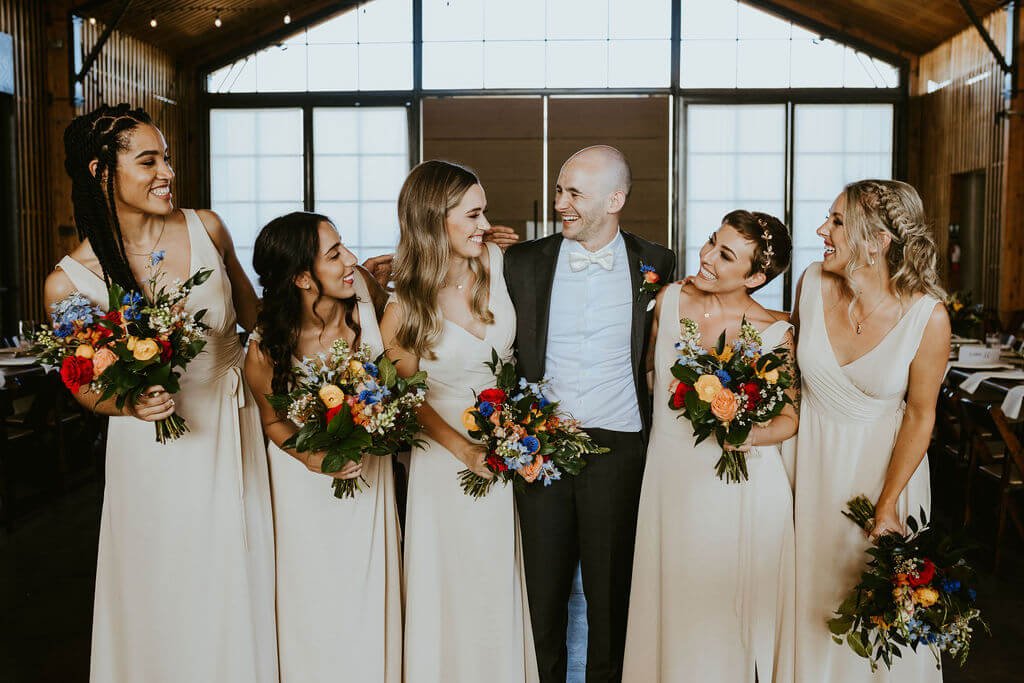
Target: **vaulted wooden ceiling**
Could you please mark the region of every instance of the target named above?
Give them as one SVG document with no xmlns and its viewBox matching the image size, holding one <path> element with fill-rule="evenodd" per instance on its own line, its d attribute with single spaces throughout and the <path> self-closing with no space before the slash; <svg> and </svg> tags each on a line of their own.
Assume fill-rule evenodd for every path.
<svg viewBox="0 0 1024 683">
<path fill-rule="evenodd" d="M 73 0 L 81 13 L 107 23 L 112 22 L 127 1 L 128 7 L 118 25 L 119 30 L 157 46 L 189 64 L 210 64 L 256 49 L 262 44 L 282 39 L 298 28 L 354 6 L 358 0 L 85 0 Z M 959 0 L 741 0 L 747 3 L 789 18 L 841 40 L 845 37 L 889 55 L 910 57 L 928 52 L 971 24 Z M 1005 0 L 969 0 L 976 14 L 983 17 L 1005 4 Z M 291 15 L 291 25 L 285 25 L 282 19 L 287 12 Z M 221 16 L 222 26 L 216 29 L 213 21 Z M 155 29 L 149 24 L 154 17 L 158 21 Z"/>
</svg>

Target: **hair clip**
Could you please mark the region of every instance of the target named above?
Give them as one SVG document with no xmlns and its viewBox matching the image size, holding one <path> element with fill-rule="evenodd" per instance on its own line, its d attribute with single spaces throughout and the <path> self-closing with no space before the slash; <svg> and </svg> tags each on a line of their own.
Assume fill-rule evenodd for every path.
<svg viewBox="0 0 1024 683">
<path fill-rule="evenodd" d="M 772 240 L 772 235 L 770 231 L 771 230 L 765 229 L 764 233 L 762 235 L 762 239 L 769 242 Z"/>
<path fill-rule="evenodd" d="M 765 250 L 762 255 L 762 269 L 766 271 L 770 267 L 774 253 L 774 252 L 770 244 Z"/>
<path fill-rule="evenodd" d="M 768 226 L 767 222 L 764 218 L 758 217 L 757 220 L 758 224 L 763 228 L 767 228 Z"/>
</svg>

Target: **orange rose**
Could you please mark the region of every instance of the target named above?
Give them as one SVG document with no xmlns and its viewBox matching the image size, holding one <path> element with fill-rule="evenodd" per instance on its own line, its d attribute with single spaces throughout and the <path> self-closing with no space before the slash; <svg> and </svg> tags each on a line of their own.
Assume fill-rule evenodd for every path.
<svg viewBox="0 0 1024 683">
<path fill-rule="evenodd" d="M 463 427 L 468 431 L 477 431 L 480 429 L 475 419 L 476 409 L 474 406 L 466 409 L 463 413 L 461 418 Z"/>
<path fill-rule="evenodd" d="M 118 360 L 117 354 L 105 347 L 97 350 L 93 357 L 93 361 L 94 375 L 98 377 L 104 373 L 108 368 Z"/>
<path fill-rule="evenodd" d="M 532 464 L 528 466 L 520 468 L 518 472 L 527 482 L 531 483 L 535 481 L 541 470 L 544 460 L 543 456 L 537 454 L 537 456 Z"/>
<path fill-rule="evenodd" d="M 80 358 L 91 359 L 95 354 L 95 350 L 92 345 L 86 344 L 81 344 L 76 348 L 75 355 Z"/>
<path fill-rule="evenodd" d="M 651 270 L 644 273 L 644 277 L 645 281 L 652 284 L 656 284 L 660 281 L 660 277 L 655 271 Z"/>
<path fill-rule="evenodd" d="M 714 398 L 711 403 L 711 411 L 714 416 L 723 422 L 728 423 L 735 417 L 737 410 L 737 399 L 734 393 L 728 389 L 723 388 Z"/>
</svg>

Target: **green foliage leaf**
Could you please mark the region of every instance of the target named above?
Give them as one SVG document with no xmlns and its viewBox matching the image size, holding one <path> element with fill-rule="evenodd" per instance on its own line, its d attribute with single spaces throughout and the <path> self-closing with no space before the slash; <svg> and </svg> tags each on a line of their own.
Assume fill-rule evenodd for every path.
<svg viewBox="0 0 1024 683">
<path fill-rule="evenodd" d="M 346 403 L 342 405 L 341 409 L 331 420 L 327 426 L 327 434 L 337 439 L 345 439 L 354 429 L 350 406 Z"/>
<path fill-rule="evenodd" d="M 870 653 L 859 632 L 852 631 L 847 634 L 847 642 L 851 649 L 858 655 L 864 658 L 870 658 Z"/>
<path fill-rule="evenodd" d="M 386 357 L 381 357 L 377 364 L 379 372 L 379 384 L 389 388 L 394 387 L 397 379 L 397 371 L 393 363 Z"/>
</svg>

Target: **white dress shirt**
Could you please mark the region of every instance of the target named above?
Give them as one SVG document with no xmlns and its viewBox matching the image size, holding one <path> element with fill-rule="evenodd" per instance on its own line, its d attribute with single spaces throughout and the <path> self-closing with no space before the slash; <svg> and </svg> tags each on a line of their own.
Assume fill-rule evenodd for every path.
<svg viewBox="0 0 1024 683">
<path fill-rule="evenodd" d="M 627 250 L 621 233 L 617 232 L 613 240 L 603 248 L 592 254 L 575 241 L 563 240 L 556 265 L 550 304 L 545 374 L 550 380 L 549 398 L 559 401 L 563 409 L 579 420 L 584 428 L 597 428 L 626 432 L 639 432 L 642 426 L 632 368 L 631 339 L 633 297 Z M 577 255 L 576 272 L 569 266 L 572 252 L 588 258 L 589 264 L 585 268 Z M 607 270 L 607 252 L 612 254 L 611 268 Z"/>
</svg>

